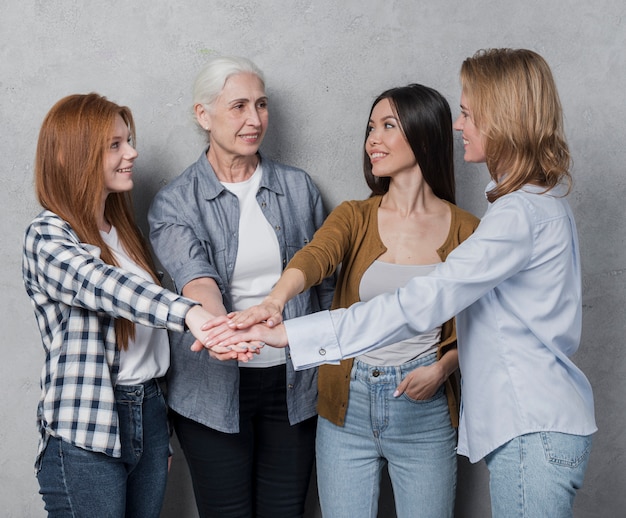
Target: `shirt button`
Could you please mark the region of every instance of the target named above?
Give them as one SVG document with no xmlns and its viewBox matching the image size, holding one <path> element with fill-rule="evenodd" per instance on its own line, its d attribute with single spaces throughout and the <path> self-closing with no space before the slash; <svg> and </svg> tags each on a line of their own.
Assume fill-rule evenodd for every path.
<svg viewBox="0 0 626 518">
<path fill-rule="evenodd" d="M 323 356 L 326 354 L 326 350 L 323 348 L 319 350 L 319 354 Z"/>
</svg>

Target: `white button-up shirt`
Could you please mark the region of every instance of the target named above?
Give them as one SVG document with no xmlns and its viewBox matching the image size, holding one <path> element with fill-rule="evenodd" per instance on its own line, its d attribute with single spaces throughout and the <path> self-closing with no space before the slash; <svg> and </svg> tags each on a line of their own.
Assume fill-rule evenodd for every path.
<svg viewBox="0 0 626 518">
<path fill-rule="evenodd" d="M 561 185 L 546 193 L 544 188 L 528 185 L 522 189 L 503 196 L 490 205 L 477 230 L 428 276 L 414 278 L 402 289 L 347 308 L 287 321 L 286 326 L 293 362 L 299 369 L 358 355 L 428 330 L 456 315 L 460 369 L 462 374 L 462 403 L 458 451 L 475 462 L 514 437 L 538 431 L 553 431 L 586 436 L 596 431 L 592 390 L 588 380 L 569 358 L 579 347 L 581 331 L 581 285 L 578 241 L 574 219 L 564 195 L 566 191 Z"/>
</svg>

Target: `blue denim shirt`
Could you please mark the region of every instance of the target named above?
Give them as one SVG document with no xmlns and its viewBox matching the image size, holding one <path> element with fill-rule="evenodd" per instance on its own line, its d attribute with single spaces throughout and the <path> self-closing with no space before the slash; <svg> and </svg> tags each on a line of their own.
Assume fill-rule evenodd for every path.
<svg viewBox="0 0 626 518">
<path fill-rule="evenodd" d="M 203 277 L 213 278 L 219 286 L 227 312 L 232 310 L 232 301 L 229 289 L 238 251 L 239 206 L 237 197 L 221 185 L 207 159 L 205 152 L 198 160 L 157 194 L 149 211 L 150 237 L 153 248 L 161 263 L 171 276 L 178 292 L 191 280 Z M 239 368 L 237 362 L 215 360 L 205 353 L 195 353 L 188 350 L 194 338 L 189 333 L 171 333 L 171 364 L 168 376 L 168 402 L 171 408 L 180 414 L 219 431 L 234 433 L 239 432 Z M 280 164 L 262 156 L 263 175 L 257 196 L 257 200 L 267 220 L 275 230 L 284 267 L 298 250 L 307 244 L 326 217 L 320 193 L 307 173 L 302 170 Z M 290 422 L 295 424 L 316 414 L 317 369 L 296 373 L 287 350 L 287 403 Z M 330 307 L 335 279 L 328 279 L 318 287 L 304 292 L 287 303 L 284 312 L 284 318 L 292 318 Z"/>
</svg>

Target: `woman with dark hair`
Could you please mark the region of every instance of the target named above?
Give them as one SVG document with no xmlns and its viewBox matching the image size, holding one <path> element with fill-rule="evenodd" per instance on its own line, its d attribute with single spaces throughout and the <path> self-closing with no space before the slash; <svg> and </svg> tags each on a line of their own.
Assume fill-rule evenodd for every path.
<svg viewBox="0 0 626 518">
<path fill-rule="evenodd" d="M 58 101 L 47 115 L 40 130 L 35 163 L 36 193 L 45 210 L 32 221 L 26 231 L 23 254 L 23 280 L 33 304 L 46 356 L 41 376 L 41 395 L 36 416 L 41 437 L 35 470 L 49 517 L 85 516 L 158 517 L 164 497 L 168 466 L 169 440 L 166 405 L 157 379 L 165 375 L 169 365 L 169 347 L 166 329 L 181 331 L 187 326 L 196 338 L 204 337 L 201 326 L 210 316 L 198 303 L 161 288 L 148 248 L 134 222 L 130 193 L 133 186 L 133 166 L 136 158 L 134 122 L 130 110 L 94 94 L 69 96 Z"/>
<path fill-rule="evenodd" d="M 416 84 L 385 91 L 373 102 L 364 141 L 364 176 L 373 193 L 368 200 L 344 202 L 331 213 L 312 241 L 293 258 L 275 287 L 262 304 L 234 316 L 231 323 L 243 327 L 265 320 L 279 320 L 286 302 L 306 288 L 317 284 L 341 266 L 332 308 L 345 308 L 402 286 L 412 277 L 426 275 L 475 229 L 479 220 L 455 206 L 452 119 L 447 101 L 436 90 Z M 456 432 L 459 408 L 455 374 L 458 365 L 454 320 L 447 322 L 337 365 L 323 365 L 319 372 L 318 424 L 316 450 L 319 495 L 323 517 L 376 517 L 381 471 L 386 462 L 393 487 L 397 517 L 449 517 L 453 516 L 456 481 Z"/>
<path fill-rule="evenodd" d="M 458 452 L 475 462 L 484 458 L 490 473 L 491 506 L 493 517 L 571 517 L 575 494 L 582 485 L 596 428 L 592 389 L 584 374 L 570 359 L 580 345 L 582 308 L 579 248 L 574 218 L 566 198 L 571 183 L 569 150 L 564 136 L 562 110 L 554 79 L 546 61 L 537 53 L 524 49 L 489 49 L 464 60 L 461 70 L 461 113 L 454 128 L 462 133 L 466 162 L 486 162 L 491 178 L 486 191 L 490 204 L 477 230 L 428 276 L 414 278 L 403 288 L 346 309 L 288 321 L 272 329 L 262 324 L 224 340 L 212 338 L 208 346 L 222 348 L 232 340 L 260 340 L 282 348 L 288 341 L 295 366 L 302 368 L 364 354 L 433 327 L 453 315 L 457 315 L 459 361 L 463 383 Z"/>
</svg>

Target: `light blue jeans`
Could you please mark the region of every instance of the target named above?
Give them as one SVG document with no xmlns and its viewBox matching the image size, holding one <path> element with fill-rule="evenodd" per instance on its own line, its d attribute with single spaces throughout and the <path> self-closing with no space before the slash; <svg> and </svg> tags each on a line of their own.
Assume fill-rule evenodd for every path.
<svg viewBox="0 0 626 518">
<path fill-rule="evenodd" d="M 49 518 L 80 518 L 87 517 L 110 518 L 159 518 L 166 485 L 169 448 L 169 438 L 167 422 L 167 409 L 162 392 L 156 380 L 141 385 L 118 386 L 115 391 L 122 448 L 122 458 L 113 458 L 104 454 L 85 450 L 54 437 L 50 438 L 43 455 L 41 468 L 37 475 L 42 495 Z"/>
<path fill-rule="evenodd" d="M 453 516 L 456 482 L 456 433 L 451 425 L 446 395 L 442 386 L 430 400 L 414 401 L 404 394 L 397 398 L 393 398 L 393 392 L 404 377 L 415 368 L 433 363 L 436 359 L 434 354 L 396 367 L 374 367 L 355 360 L 351 375 L 349 400 L 344 427 L 337 426 L 322 418 L 318 420 L 316 451 L 318 486 L 322 515 L 326 518 L 375 518 L 377 513 L 381 471 L 386 461 L 393 488 L 397 518 L 444 518 Z"/>
<path fill-rule="evenodd" d="M 576 492 L 582 485 L 592 444 L 592 436 L 580 436 L 554 432 L 539 432 L 519 436 L 508 442 L 491 453 L 485 458 L 490 474 L 490 486 L 492 513 L 493 518 L 571 518 L 574 499 Z"/>
</svg>

